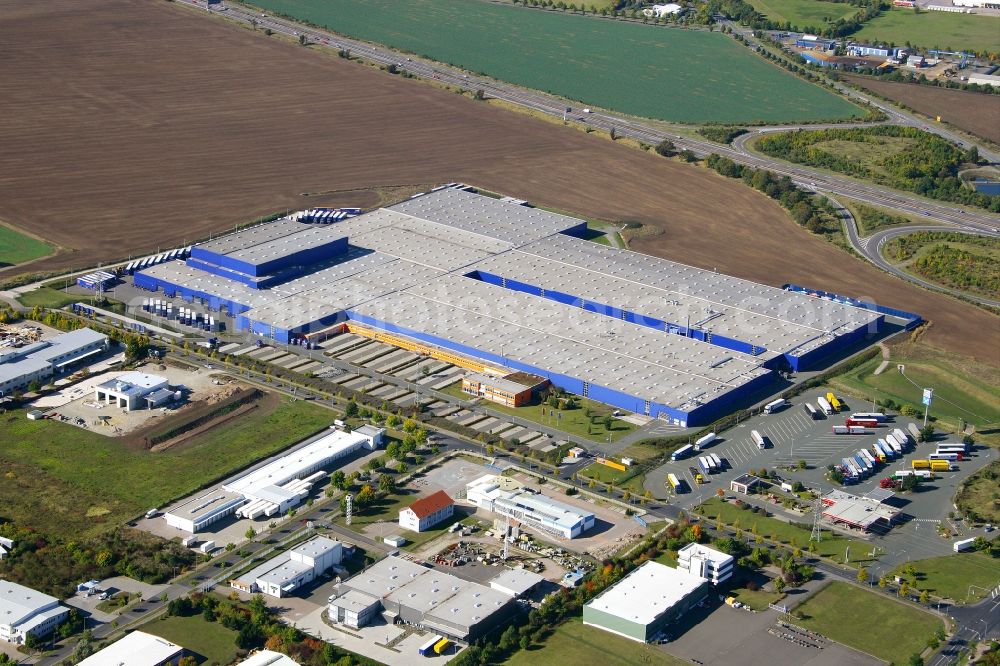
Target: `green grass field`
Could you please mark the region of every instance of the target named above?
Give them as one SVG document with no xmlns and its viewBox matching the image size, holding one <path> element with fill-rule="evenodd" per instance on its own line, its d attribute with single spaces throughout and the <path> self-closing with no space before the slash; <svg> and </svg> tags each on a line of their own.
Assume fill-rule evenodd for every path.
<svg viewBox="0 0 1000 666">
<path fill-rule="evenodd" d="M 0 448 L 0 472 L 6 477 L 0 486 L 0 503 L 5 517 L 20 525 L 32 526 L 44 533 L 66 536 L 90 534 L 108 529 L 154 506 L 158 507 L 232 471 L 289 446 L 332 422 L 333 413 L 306 401 L 284 402 L 275 411 L 254 411 L 180 448 L 159 453 L 126 449 L 121 440 L 52 420 L 29 421 L 22 410 L 10 411 L 0 417 L 3 444 Z"/>
<path fill-rule="evenodd" d="M 85 301 L 87 297 L 83 297 L 77 294 L 69 294 L 60 290 L 49 287 L 41 287 L 41 288 L 30 291 L 18 297 L 18 301 L 23 305 L 27 307 L 38 307 L 54 309 L 58 309 L 79 301 Z"/>
<path fill-rule="evenodd" d="M 862 30 L 851 37 L 863 42 L 890 42 L 900 45 L 908 43 L 927 48 L 941 48 L 945 50 L 968 49 L 996 53 L 1000 52 L 1000 18 L 989 16 L 927 11 L 916 14 L 912 9 L 893 8 L 865 24 Z"/>
<path fill-rule="evenodd" d="M 813 29 L 818 30 L 824 26 L 826 22 L 849 17 L 856 13 L 858 9 L 850 4 L 829 2 L 821 0 L 750 0 L 750 4 L 769 19 L 778 22 L 789 22 L 801 30 Z"/>
<path fill-rule="evenodd" d="M 903 664 L 912 654 L 921 652 L 929 639 L 942 624 L 940 620 L 931 614 L 855 586 L 841 582 L 833 582 L 794 609 L 807 617 L 794 622 L 844 644 L 889 662 Z"/>
<path fill-rule="evenodd" d="M 54 248 L 46 243 L 16 231 L 0 224 L 0 267 L 15 265 L 43 257 L 53 252 Z"/>
<path fill-rule="evenodd" d="M 518 651 L 506 662 L 506 666 L 562 666 L 568 664 L 582 666 L 599 664 L 603 666 L 633 666 L 640 664 L 655 666 L 681 666 L 689 663 L 648 645 L 617 636 L 593 627 L 584 626 L 581 619 L 577 618 L 565 623 L 546 639 L 542 647 Z"/>
<path fill-rule="evenodd" d="M 862 115 L 862 111 L 847 101 L 770 64 L 722 34 L 698 30 L 669 29 L 560 13 L 529 10 L 474 0 L 256 0 L 255 5 L 324 26 L 336 32 L 411 52 L 517 84 L 633 115 L 683 123 L 811 121 L 843 119 Z"/>
<path fill-rule="evenodd" d="M 599 463 L 595 463 L 578 472 L 580 476 L 594 479 L 606 483 L 614 483 L 616 487 L 622 490 L 628 490 L 635 495 L 641 495 L 645 492 L 643 484 L 645 475 L 639 474 L 633 476 L 630 470 L 622 471 Z"/>
<path fill-rule="evenodd" d="M 174 616 L 156 620 L 139 628 L 140 629 L 175 643 L 200 656 L 199 663 L 208 664 L 228 664 L 235 660 L 237 653 L 235 642 L 237 632 L 227 628 L 218 623 L 205 621 L 200 614 L 188 617 Z"/>
<path fill-rule="evenodd" d="M 707 518 L 713 521 L 719 519 L 723 524 L 738 527 L 748 534 L 756 528 L 756 533 L 765 538 L 798 547 L 805 553 L 811 530 L 790 524 L 772 517 L 766 517 L 740 508 L 729 502 L 713 497 L 702 504 L 699 508 Z M 846 554 L 850 557 L 849 565 L 855 567 L 868 563 L 871 545 L 865 542 L 846 538 L 829 531 L 823 530 L 823 537 L 816 545 L 816 554 L 844 563 Z M 802 523 L 811 523 L 811 514 L 802 518 Z"/>
<path fill-rule="evenodd" d="M 741 588 L 732 591 L 730 594 L 742 603 L 747 605 L 753 609 L 759 611 L 766 611 L 769 604 L 777 603 L 782 599 L 786 597 L 785 593 L 773 592 L 762 590 L 750 590 L 745 588 Z"/>
<path fill-rule="evenodd" d="M 873 374 L 882 359 L 876 358 L 830 381 L 831 387 L 869 402 L 874 397 L 880 400 L 891 399 L 899 405 L 909 404 L 921 411 L 922 387 L 935 387 L 935 399 L 929 414 L 937 419 L 935 426 L 943 430 L 956 430 L 960 418 L 975 424 L 980 432 L 986 425 L 1000 423 L 1000 378 L 997 371 L 979 366 L 972 366 L 967 362 L 924 346 L 916 346 L 895 346 L 890 368 L 878 376 Z M 894 370 L 897 363 L 905 365 L 905 377 Z"/>
<path fill-rule="evenodd" d="M 547 405 L 531 404 L 513 408 L 490 401 L 483 401 L 482 405 L 496 411 L 512 415 L 530 421 L 562 430 L 598 442 L 608 442 L 609 434 L 613 442 L 636 429 L 635 425 L 612 417 L 610 433 L 605 427 L 603 421 L 604 417 L 611 414 L 614 408 L 575 395 L 574 399 L 581 406 L 576 409 L 560 411 Z M 460 381 L 441 390 L 442 393 L 464 400 L 468 400 L 475 397 L 462 392 Z M 594 420 L 589 422 L 584 409 L 590 409 Z"/>
<path fill-rule="evenodd" d="M 993 558 L 986 554 L 977 552 L 967 552 L 952 555 L 910 562 L 916 571 L 915 589 L 922 591 L 926 590 L 929 594 L 959 602 L 967 601 L 972 603 L 987 596 L 989 590 L 996 586 L 1000 573 L 1000 560 Z M 892 573 L 899 574 L 899 568 Z M 978 586 L 970 590 L 970 585 Z"/>
<path fill-rule="evenodd" d="M 1000 523 L 1000 481 L 1000 461 L 993 461 L 986 467 L 980 470 L 970 477 L 956 496 L 956 502 L 958 507 L 963 513 L 974 512 L 980 521 L 996 524 Z"/>
</svg>

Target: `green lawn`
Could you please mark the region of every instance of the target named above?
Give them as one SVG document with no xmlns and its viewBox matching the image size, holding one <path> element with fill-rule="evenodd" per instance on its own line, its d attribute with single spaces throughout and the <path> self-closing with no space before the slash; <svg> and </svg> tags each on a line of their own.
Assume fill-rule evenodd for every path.
<svg viewBox="0 0 1000 666">
<path fill-rule="evenodd" d="M 927 48 L 942 48 L 946 50 L 968 49 L 995 53 L 1000 52 L 1000 18 L 990 16 L 928 11 L 915 14 L 912 9 L 893 8 L 865 24 L 861 31 L 851 36 L 861 42 L 892 42 L 899 45 L 908 43 Z"/>
<path fill-rule="evenodd" d="M 318 24 L 345 35 L 378 43 L 531 88 L 634 115 L 684 123 L 810 121 L 841 119 L 862 116 L 862 111 L 844 99 L 766 62 L 727 36 L 717 32 L 663 28 L 557 12 L 537 11 L 473 0 L 255 0 L 257 6 Z"/>
<path fill-rule="evenodd" d="M 482 405 L 496 411 L 508 414 L 543 425 L 558 429 L 597 442 L 607 442 L 609 433 L 613 442 L 636 429 L 635 425 L 612 417 L 610 433 L 604 426 L 603 419 L 614 411 L 613 407 L 577 396 L 573 397 L 581 407 L 570 410 L 559 410 L 549 406 L 535 403 L 515 408 L 509 407 L 490 401 L 483 401 Z M 461 391 L 461 380 L 440 391 L 463 401 L 475 398 Z M 585 413 L 586 408 L 591 410 L 592 418 L 588 419 Z"/>
<path fill-rule="evenodd" d="M 956 504 L 963 513 L 974 512 L 979 521 L 995 524 L 1000 524 L 1000 467 L 1000 461 L 993 461 L 986 467 L 980 470 L 970 477 L 956 496 Z"/>
<path fill-rule="evenodd" d="M 517 652 L 506 662 L 506 666 L 562 666 L 569 664 L 580 666 L 598 665 L 605 666 L 633 666 L 640 664 L 655 666 L 681 666 L 689 663 L 646 644 L 623 638 L 597 628 L 585 626 L 578 617 L 563 624 L 545 640 L 543 646 Z"/>
<path fill-rule="evenodd" d="M 922 387 L 934 387 L 936 397 L 929 413 L 939 420 L 938 427 L 955 430 L 960 418 L 977 425 L 977 430 L 985 430 L 984 425 L 1000 423 L 1000 385 L 996 380 L 997 372 L 986 367 L 968 368 L 959 360 L 923 347 L 917 355 L 904 354 L 897 356 L 895 350 L 889 369 L 879 375 L 872 374 L 881 362 L 880 358 L 873 359 L 830 381 L 832 387 L 870 403 L 873 396 L 881 400 L 888 398 L 900 405 L 907 404 L 914 406 L 921 412 Z M 905 376 L 899 374 L 895 367 L 897 363 L 905 365 Z"/>
<path fill-rule="evenodd" d="M 1000 578 L 1000 560 L 978 552 L 964 553 L 910 562 L 916 571 L 915 589 L 940 597 L 962 602 L 967 600 L 973 602 L 986 596 L 986 590 L 994 588 Z M 969 585 L 974 585 L 981 589 L 973 588 L 970 593 Z M 899 574 L 898 568 L 893 574 Z"/>
<path fill-rule="evenodd" d="M 80 301 L 86 301 L 86 297 L 76 294 L 69 294 L 60 290 L 49 287 L 42 287 L 29 292 L 18 297 L 19 302 L 26 307 L 38 307 L 55 309 L 64 307 L 72 303 Z"/>
<path fill-rule="evenodd" d="M 14 265 L 36 259 L 52 253 L 55 249 L 46 243 L 16 231 L 0 224 L 0 267 Z"/>
<path fill-rule="evenodd" d="M 775 592 L 770 592 L 762 590 L 751 590 L 743 588 L 730 591 L 730 596 L 734 597 L 739 601 L 755 610 L 760 611 L 767 610 L 769 604 L 776 603 L 787 596 L 783 593 Z"/>
<path fill-rule="evenodd" d="M 640 474 L 633 474 L 631 470 L 621 471 L 605 465 L 601 464 L 595 462 L 586 468 L 580 471 L 579 475 L 606 483 L 614 483 L 616 487 L 622 490 L 628 489 L 634 494 L 641 495 L 644 491 L 643 482 L 646 475 Z"/>
<path fill-rule="evenodd" d="M 0 471 L 7 476 L 0 486 L 0 502 L 4 516 L 16 523 L 66 537 L 103 531 L 152 507 L 158 507 L 212 481 L 282 449 L 327 426 L 332 421 L 333 413 L 306 401 L 283 401 L 273 412 L 262 407 L 177 449 L 156 453 L 124 447 L 123 441 L 53 420 L 29 421 L 21 409 L 0 416 L 3 445 L 0 449 Z"/>
<path fill-rule="evenodd" d="M 182 646 L 188 650 L 202 656 L 198 663 L 226 665 L 235 660 L 237 653 L 235 642 L 237 632 L 227 628 L 218 623 L 205 621 L 200 614 L 188 617 L 174 616 L 156 620 L 139 628 L 142 630 L 161 637 Z"/>
<path fill-rule="evenodd" d="M 816 31 L 821 29 L 827 22 L 849 17 L 857 12 L 858 8 L 846 3 L 837 3 L 820 0 L 750 0 L 750 4 L 769 19 L 780 23 L 789 22 L 799 29 L 805 31 Z"/>
<path fill-rule="evenodd" d="M 913 654 L 921 652 L 929 639 L 942 624 L 934 615 L 847 583 L 833 582 L 799 605 L 794 611 L 804 613 L 805 619 L 796 619 L 794 622 L 846 645 L 893 663 L 902 664 Z"/>
<path fill-rule="evenodd" d="M 352 510 L 352 527 L 374 524 L 381 521 L 386 523 L 383 535 L 399 534 L 409 538 L 411 534 L 398 527 L 398 514 L 401 509 L 408 506 L 420 498 L 420 492 L 410 489 L 399 489 L 394 493 L 379 499 L 369 506 L 360 509 L 355 505 Z M 341 516 L 336 519 L 339 524 L 345 524 L 345 517 Z M 356 495 L 359 488 L 352 492 Z"/>
<path fill-rule="evenodd" d="M 713 497 L 698 507 L 707 518 L 713 521 L 719 518 L 724 525 L 737 526 L 746 533 L 753 533 L 754 526 L 761 537 L 800 548 L 804 553 L 812 530 L 803 527 L 799 527 L 772 517 L 766 517 L 740 508 L 729 502 Z M 847 538 L 830 531 L 824 530 L 823 537 L 816 545 L 816 554 L 844 563 L 846 554 L 850 559 L 848 564 L 855 567 L 867 563 L 872 546 L 868 543 Z M 811 513 L 801 518 L 803 524 L 812 522 Z"/>
</svg>

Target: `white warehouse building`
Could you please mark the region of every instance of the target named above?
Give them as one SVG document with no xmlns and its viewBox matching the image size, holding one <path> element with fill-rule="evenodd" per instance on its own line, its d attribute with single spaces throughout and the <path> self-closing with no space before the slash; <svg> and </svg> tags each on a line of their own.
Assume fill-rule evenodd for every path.
<svg viewBox="0 0 1000 666">
<path fill-rule="evenodd" d="M 686 571 L 691 574 L 707 579 L 716 585 L 729 579 L 733 575 L 734 563 L 734 558 L 730 555 L 704 545 L 696 543 L 691 543 L 678 551 L 678 561 L 677 568 Z"/>
<path fill-rule="evenodd" d="M 174 392 L 170 391 L 168 381 L 165 377 L 139 372 L 129 372 L 95 386 L 95 401 L 109 405 L 116 406 L 128 411 L 144 408 L 152 409 L 176 398 Z"/>
<path fill-rule="evenodd" d="M 279 598 L 287 596 L 341 563 L 343 556 L 343 543 L 321 536 L 317 536 L 272 559 L 230 582 L 232 587 L 248 593 L 260 593 Z"/>
<path fill-rule="evenodd" d="M 60 605 L 59 600 L 55 598 L 19 584 L 0 579 L 0 639 L 18 645 L 23 644 L 29 635 L 44 636 L 58 627 L 67 616 L 69 609 Z"/>
<path fill-rule="evenodd" d="M 495 475 L 485 475 L 467 485 L 467 499 L 479 508 L 512 518 L 527 526 L 531 526 L 567 539 L 575 538 L 594 526 L 595 518 L 594 514 L 585 510 L 556 501 L 542 494 L 531 491 L 512 479 Z"/>
<path fill-rule="evenodd" d="M 164 518 L 168 524 L 182 531 L 196 533 L 209 525 L 235 513 L 244 518 L 255 519 L 283 514 L 303 501 L 313 484 L 325 476 L 325 469 L 362 449 L 376 450 L 384 437 L 384 429 L 365 426 L 351 433 L 333 430 L 248 473 L 225 482 L 222 487 L 198 496 L 164 513 Z"/>
<path fill-rule="evenodd" d="M 53 338 L 14 349 L 3 349 L 0 353 L 0 397 L 25 389 L 34 381 L 42 383 L 57 374 L 64 372 L 71 366 L 106 350 L 109 344 L 107 336 L 87 328 L 82 328 Z"/>
</svg>

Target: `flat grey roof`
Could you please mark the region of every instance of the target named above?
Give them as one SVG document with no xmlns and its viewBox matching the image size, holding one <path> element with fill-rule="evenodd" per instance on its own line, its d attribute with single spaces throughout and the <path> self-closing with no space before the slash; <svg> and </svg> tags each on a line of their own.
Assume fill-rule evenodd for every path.
<svg viewBox="0 0 1000 666">
<path fill-rule="evenodd" d="M 249 247 L 231 252 L 226 256 L 255 265 L 270 261 L 323 245 L 346 237 L 336 225 L 309 225 L 298 223 L 305 228 L 296 232 Z"/>
<path fill-rule="evenodd" d="M 515 394 L 520 393 L 531 388 L 530 386 L 526 386 L 510 380 L 481 373 L 466 373 L 465 378 L 494 388 Z"/>
<path fill-rule="evenodd" d="M 523 569 L 513 569 L 505 568 L 503 572 L 491 579 L 489 582 L 491 586 L 495 584 L 506 589 L 512 590 L 518 595 L 523 594 L 544 580 L 544 577 L 536 573 Z"/>
<path fill-rule="evenodd" d="M 642 399 L 676 407 L 693 407 L 767 373 L 760 359 L 682 337 L 642 327 L 574 307 L 512 291 L 460 276 L 446 275 L 434 281 L 355 307 L 352 311 L 374 317 L 390 316 L 392 322 L 408 329 L 458 342 L 471 348 L 571 376 L 634 396 L 640 401 L 633 410 L 642 413 Z"/>
<path fill-rule="evenodd" d="M 222 255 L 250 248 L 254 246 L 297 233 L 312 226 L 289 219 L 283 219 L 273 222 L 260 224 L 196 245 L 200 249 Z"/>
<path fill-rule="evenodd" d="M 541 267 L 545 279 L 560 280 L 562 284 L 574 287 L 587 271 L 598 274 L 598 280 L 584 280 L 580 286 L 604 297 L 614 293 L 598 286 L 602 276 L 623 292 L 609 305 L 640 303 L 659 306 L 664 313 L 691 311 L 691 324 L 708 330 L 731 331 L 733 337 L 740 339 L 748 333 L 766 344 L 761 345 L 778 352 L 796 351 L 803 353 L 829 340 L 831 335 L 844 334 L 877 319 L 877 313 L 666 260 L 625 250 L 619 250 L 564 235 L 556 235 L 520 248 L 521 252 L 545 259 L 549 266 L 528 261 L 527 265 Z"/>
<path fill-rule="evenodd" d="M 390 207 L 389 210 L 399 212 L 491 238 L 518 245 L 549 236 L 585 223 L 583 220 L 501 200 L 455 188 L 446 188 L 425 194 Z"/>
</svg>

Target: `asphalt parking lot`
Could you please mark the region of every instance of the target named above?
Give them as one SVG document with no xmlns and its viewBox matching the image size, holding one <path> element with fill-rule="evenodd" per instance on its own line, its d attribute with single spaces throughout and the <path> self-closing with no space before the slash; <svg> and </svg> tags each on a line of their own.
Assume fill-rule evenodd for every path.
<svg viewBox="0 0 1000 666">
<path fill-rule="evenodd" d="M 797 482 L 822 494 L 838 487 L 826 478 L 828 464 L 839 464 L 842 458 L 865 448 L 870 450 L 875 441 L 894 428 L 906 430 L 909 422 L 921 426 L 923 421 L 896 415 L 888 424 L 862 435 L 834 435 L 832 425 L 842 425 L 850 412 L 871 411 L 871 405 L 853 402 L 840 414 L 810 419 L 802 407 L 807 401 L 816 406 L 816 398 L 826 393 L 827 389 L 815 389 L 793 399 L 790 406 L 774 414 L 757 416 L 727 431 L 701 453 L 714 453 L 725 461 L 724 471 L 706 476 L 707 483 L 697 485 L 689 468 L 697 466 L 698 454 L 681 461 L 666 463 L 646 476 L 646 487 L 662 498 L 666 491 L 664 485 L 665 475 L 672 472 L 685 481 L 689 490 L 670 499 L 670 503 L 684 509 L 691 509 L 714 495 L 720 487 L 729 494 L 731 480 L 745 473 L 764 468 L 777 471 L 782 480 Z M 887 563 L 950 554 L 953 540 L 980 535 L 982 531 L 966 528 L 961 521 L 950 522 L 948 514 L 954 510 L 953 497 L 962 481 L 992 460 L 996 454 L 990 447 L 976 446 L 970 458 L 957 463 L 954 471 L 938 474 L 934 480 L 921 484 L 920 490 L 895 496 L 890 503 L 902 510 L 899 524 L 887 534 L 869 537 L 875 545 L 892 553 L 882 559 Z M 860 483 L 843 489 L 853 494 L 862 495 L 879 486 L 879 480 L 898 470 L 911 468 L 912 459 L 925 458 L 941 441 L 919 444 Z M 944 539 L 936 534 L 939 520 L 951 526 L 960 535 Z M 760 450 L 749 436 L 756 429 L 769 440 L 769 448 Z M 808 465 L 804 470 L 791 469 L 800 459 Z M 782 511 L 768 507 L 780 515 Z"/>
<path fill-rule="evenodd" d="M 795 664 L 801 666 L 873 666 L 884 662 L 834 642 L 798 634 L 794 631 L 777 625 L 778 613 L 772 609 L 754 613 L 724 605 L 714 594 L 709 596 L 703 607 L 696 607 L 669 629 L 674 638 L 663 647 L 670 654 L 702 664 L 740 664 L 744 666 L 771 666 L 775 664 Z M 781 635 L 794 637 L 798 642 L 784 638 Z"/>
</svg>

